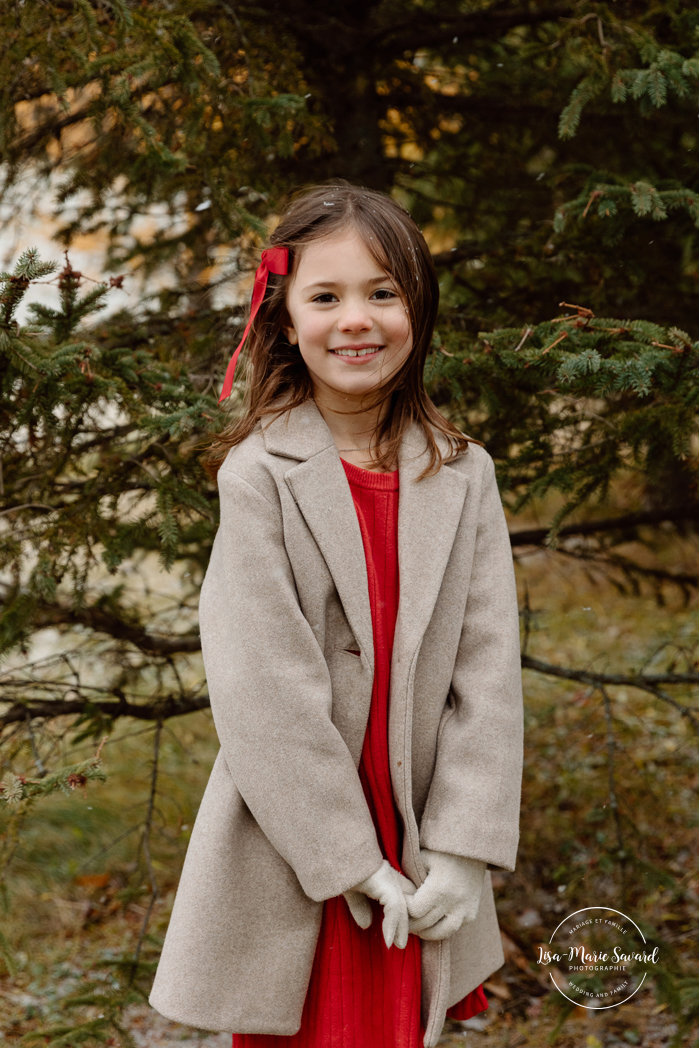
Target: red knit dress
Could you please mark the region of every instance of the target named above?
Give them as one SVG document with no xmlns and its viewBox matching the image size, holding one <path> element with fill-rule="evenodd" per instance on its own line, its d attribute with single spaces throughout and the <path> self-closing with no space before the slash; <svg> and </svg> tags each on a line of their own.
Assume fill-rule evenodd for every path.
<svg viewBox="0 0 699 1048">
<path fill-rule="evenodd" d="M 422 1048 L 424 1032 L 420 1017 L 421 995 L 420 939 L 410 934 L 406 949 L 386 948 L 381 931 L 382 907 L 372 900 L 373 922 L 368 930 L 358 928 L 342 895 L 324 902 L 322 922 L 299 1032 L 291 1036 L 233 1034 L 232 1048 Z M 359 770 L 360 778 L 384 857 L 399 871 L 402 846 L 400 817 L 394 801 L 389 767 L 388 728 L 390 666 L 398 607 L 399 589 L 397 544 L 398 532 L 398 471 L 383 474 L 362 469 L 342 460 L 358 516 L 365 551 L 373 628 L 375 667 L 371 707 Z M 451 1018 L 466 1019 L 489 1007 L 481 986 L 448 1011 Z"/>
</svg>

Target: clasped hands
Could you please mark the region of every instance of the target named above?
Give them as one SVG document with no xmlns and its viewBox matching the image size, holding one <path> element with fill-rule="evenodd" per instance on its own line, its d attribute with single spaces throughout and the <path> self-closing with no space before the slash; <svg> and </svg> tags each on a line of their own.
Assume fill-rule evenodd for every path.
<svg viewBox="0 0 699 1048">
<path fill-rule="evenodd" d="M 376 872 L 343 894 L 355 921 L 364 930 L 372 923 L 372 912 L 369 899 L 377 900 L 383 907 L 382 933 L 387 947 L 395 944 L 400 950 L 406 947 L 409 933 L 414 933 L 426 940 L 448 939 L 464 924 L 474 920 L 478 911 L 486 867 L 486 862 L 446 853 L 421 849 L 421 857 L 427 871 L 427 878 L 417 890 L 411 881 L 396 870 L 385 860 Z"/>
</svg>

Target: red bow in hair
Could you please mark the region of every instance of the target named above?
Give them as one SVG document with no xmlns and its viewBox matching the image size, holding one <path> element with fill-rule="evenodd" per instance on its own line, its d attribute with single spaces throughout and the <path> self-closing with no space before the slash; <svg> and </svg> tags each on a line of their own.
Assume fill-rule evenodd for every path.
<svg viewBox="0 0 699 1048">
<path fill-rule="evenodd" d="M 249 319 L 240 342 L 233 354 L 227 368 L 219 403 L 227 398 L 231 393 L 236 366 L 239 355 L 248 335 L 252 324 L 263 301 L 267 287 L 269 272 L 279 275 L 286 275 L 288 271 L 289 252 L 287 248 L 273 247 L 263 251 L 261 255 L 261 262 L 256 272 L 255 277 Z"/>
</svg>

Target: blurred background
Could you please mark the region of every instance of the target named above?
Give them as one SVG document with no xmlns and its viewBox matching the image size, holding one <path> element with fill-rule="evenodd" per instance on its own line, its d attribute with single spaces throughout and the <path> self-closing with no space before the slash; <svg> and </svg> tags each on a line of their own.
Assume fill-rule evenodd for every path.
<svg viewBox="0 0 699 1048">
<path fill-rule="evenodd" d="M 414 214 L 433 252 L 442 288 L 441 311 L 425 375 L 438 408 L 493 454 L 510 527 L 519 588 L 527 729 L 520 857 L 516 873 L 493 875 L 507 963 L 486 985 L 488 1013 L 444 1028 L 443 1043 L 499 1047 L 699 1044 L 698 648 L 699 148 L 699 10 L 678 0 L 555 3 L 551 0 L 253 0 L 0 0 L 0 838 L 0 1045 L 229 1045 L 229 1038 L 169 1024 L 145 1005 L 196 810 L 217 749 L 200 654 L 196 603 L 217 521 L 217 496 L 199 461 L 210 435 L 241 409 L 243 369 L 227 409 L 216 406 L 224 367 L 239 339 L 259 251 L 294 189 L 338 176 L 391 194 Z M 598 1013 L 568 1004 L 536 962 L 537 950 L 567 913 L 593 904 L 624 910 L 660 950 L 660 963 L 630 1003 Z"/>
</svg>

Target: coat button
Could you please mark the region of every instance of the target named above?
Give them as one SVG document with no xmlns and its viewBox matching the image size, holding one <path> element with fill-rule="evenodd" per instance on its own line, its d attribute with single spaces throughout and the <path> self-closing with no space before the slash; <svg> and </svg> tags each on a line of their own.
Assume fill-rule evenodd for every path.
<svg viewBox="0 0 699 1048">
<path fill-rule="evenodd" d="M 399 761 L 397 763 L 399 767 L 403 764 L 401 763 L 403 762 Z"/>
</svg>

